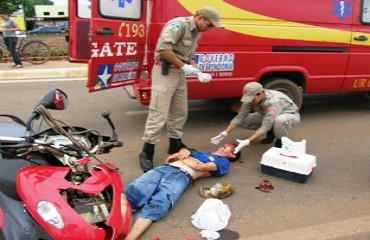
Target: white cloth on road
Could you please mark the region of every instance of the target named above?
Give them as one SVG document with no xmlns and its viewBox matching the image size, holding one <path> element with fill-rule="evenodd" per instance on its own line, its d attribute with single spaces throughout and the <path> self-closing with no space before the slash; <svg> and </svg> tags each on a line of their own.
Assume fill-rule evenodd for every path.
<svg viewBox="0 0 370 240">
<path fill-rule="evenodd" d="M 228 224 L 228 222 L 231 216 L 231 212 L 228 206 L 221 200 L 213 198 L 208 198 L 210 199 L 206 199 L 198 209 L 196 213 L 191 216 L 191 221 L 193 225 L 199 229 L 207 230 L 209 231 L 216 232 L 225 228 Z M 206 232 L 206 235 L 211 237 L 216 235 Z M 214 238 L 208 238 L 211 239 L 216 239 Z"/>
<path fill-rule="evenodd" d="M 201 236 L 201 237 L 206 238 L 208 240 L 215 240 L 219 238 L 220 236 L 220 234 L 218 232 L 206 230 L 203 230 L 200 232 Z"/>
</svg>

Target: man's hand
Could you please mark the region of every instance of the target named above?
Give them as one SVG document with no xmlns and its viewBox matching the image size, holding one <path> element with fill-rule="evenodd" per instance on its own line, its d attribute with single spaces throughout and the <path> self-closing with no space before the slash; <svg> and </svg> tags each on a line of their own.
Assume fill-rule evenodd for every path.
<svg viewBox="0 0 370 240">
<path fill-rule="evenodd" d="M 180 149 L 178 153 L 177 152 L 179 160 L 182 160 L 189 157 L 191 153 L 191 151 L 189 149 L 184 148 Z"/>
<path fill-rule="evenodd" d="M 238 146 L 235 148 L 234 153 L 235 154 L 236 154 L 244 147 L 250 145 L 250 143 L 249 139 L 241 140 L 237 139 L 236 141 L 238 142 Z"/>
<path fill-rule="evenodd" d="M 178 153 L 174 153 L 176 154 L 173 154 L 167 157 L 167 159 L 165 161 L 166 164 L 168 164 L 176 161 L 179 160 Z"/>
<path fill-rule="evenodd" d="M 183 149 L 180 149 L 180 151 L 167 157 L 166 161 L 165 161 L 167 164 L 170 163 L 180 160 L 181 160 L 185 159 L 189 157 L 191 153 L 191 151 L 185 148 L 181 148 Z"/>
<path fill-rule="evenodd" d="M 187 75 L 195 75 L 201 72 L 200 71 L 200 70 L 196 68 L 191 65 L 187 64 L 183 64 L 185 65 L 179 69 L 181 70 Z"/>
<path fill-rule="evenodd" d="M 212 77 L 210 74 L 201 72 L 198 72 L 197 75 L 198 80 L 202 83 L 206 83 L 211 82 L 209 81 L 213 78 Z"/>
<path fill-rule="evenodd" d="M 211 139 L 211 143 L 215 145 L 217 145 L 226 137 L 228 133 L 225 131 L 222 132 L 218 135 L 212 138 Z"/>
</svg>

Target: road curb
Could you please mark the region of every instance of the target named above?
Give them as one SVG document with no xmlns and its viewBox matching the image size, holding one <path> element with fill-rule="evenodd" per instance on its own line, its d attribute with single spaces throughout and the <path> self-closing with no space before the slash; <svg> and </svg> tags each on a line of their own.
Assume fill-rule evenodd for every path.
<svg viewBox="0 0 370 240">
<path fill-rule="evenodd" d="M 64 68 L 42 69 L 32 69 L 10 70 L 12 71 L 6 70 L 0 71 L 0 79 L 12 80 L 12 79 L 16 80 L 23 79 L 38 79 L 61 78 L 79 78 L 86 77 L 87 75 L 87 67 L 75 67 L 73 68 Z"/>
</svg>

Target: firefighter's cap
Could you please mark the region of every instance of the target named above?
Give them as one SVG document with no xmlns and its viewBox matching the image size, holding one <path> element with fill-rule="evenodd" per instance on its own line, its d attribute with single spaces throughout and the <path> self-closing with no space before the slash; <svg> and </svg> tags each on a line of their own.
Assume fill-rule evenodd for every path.
<svg viewBox="0 0 370 240">
<path fill-rule="evenodd" d="M 256 82 L 250 82 L 245 85 L 243 89 L 243 97 L 241 98 L 241 102 L 248 103 L 252 101 L 255 97 L 255 96 L 263 91 L 263 89 L 262 85 Z"/>
<path fill-rule="evenodd" d="M 199 10 L 198 10 L 196 14 L 200 15 L 207 19 L 212 23 L 213 27 L 221 28 L 225 27 L 221 24 L 220 19 L 220 17 L 218 13 L 215 8 L 209 7 L 205 7 Z"/>
</svg>

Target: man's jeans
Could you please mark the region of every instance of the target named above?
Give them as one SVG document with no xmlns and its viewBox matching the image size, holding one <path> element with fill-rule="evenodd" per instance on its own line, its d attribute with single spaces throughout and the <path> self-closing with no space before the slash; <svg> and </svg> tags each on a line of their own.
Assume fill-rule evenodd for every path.
<svg viewBox="0 0 370 240">
<path fill-rule="evenodd" d="M 131 183 L 126 187 L 125 192 L 127 198 L 131 205 L 133 213 L 141 208 L 142 210 L 135 218 L 142 218 L 149 219 L 153 221 L 157 221 L 165 216 L 174 205 L 183 192 L 186 190 L 191 181 L 185 173 L 176 168 L 169 166 L 159 166 L 147 172 Z"/>
<path fill-rule="evenodd" d="M 16 51 L 16 47 L 18 39 L 17 37 L 4 37 L 4 42 L 8 50 L 11 54 L 12 55 L 14 64 L 20 65 L 22 64 L 17 50 Z"/>
</svg>

